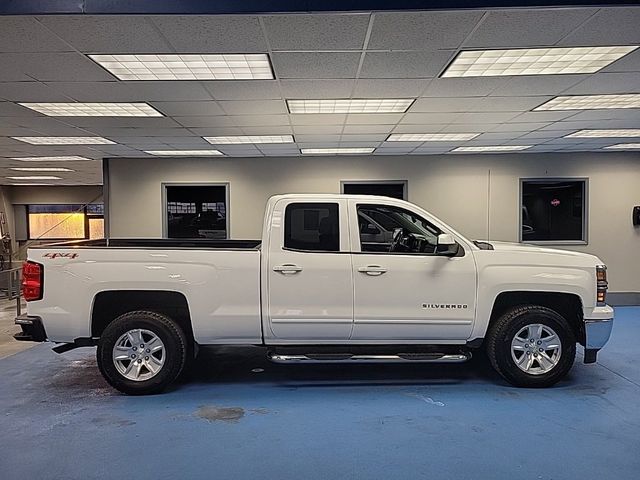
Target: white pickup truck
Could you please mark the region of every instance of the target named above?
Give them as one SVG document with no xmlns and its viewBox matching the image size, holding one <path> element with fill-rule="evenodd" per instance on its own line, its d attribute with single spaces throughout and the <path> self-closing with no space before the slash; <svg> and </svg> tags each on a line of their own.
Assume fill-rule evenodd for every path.
<svg viewBox="0 0 640 480">
<path fill-rule="evenodd" d="M 548 387 L 562 378 L 573 365 L 577 342 L 585 346 L 584 363 L 595 363 L 598 350 L 608 341 L 613 323 L 613 309 L 605 303 L 607 284 L 605 267 L 596 256 L 529 245 L 471 241 L 418 206 L 392 198 L 355 195 L 288 195 L 272 196 L 267 205 L 261 241 L 230 240 L 116 239 L 70 243 L 30 248 L 23 270 L 23 294 L 28 303 L 28 313 L 15 319 L 22 328 L 17 340 L 57 342 L 58 353 L 80 346 L 97 346 L 97 364 L 108 383 L 127 394 L 158 393 L 174 381 L 202 345 L 263 345 L 270 360 L 281 363 L 322 362 L 458 362 L 467 360 L 475 349 L 484 348 L 494 368 L 511 384 L 528 387 Z"/>
</svg>

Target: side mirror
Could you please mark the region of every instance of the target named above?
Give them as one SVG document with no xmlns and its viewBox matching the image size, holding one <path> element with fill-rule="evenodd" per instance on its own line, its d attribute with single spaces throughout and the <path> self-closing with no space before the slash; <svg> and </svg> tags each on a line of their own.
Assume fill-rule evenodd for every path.
<svg viewBox="0 0 640 480">
<path fill-rule="evenodd" d="M 438 236 L 437 241 L 436 251 L 436 255 L 447 256 L 454 256 L 458 254 L 460 246 L 450 234 L 443 233 Z"/>
</svg>

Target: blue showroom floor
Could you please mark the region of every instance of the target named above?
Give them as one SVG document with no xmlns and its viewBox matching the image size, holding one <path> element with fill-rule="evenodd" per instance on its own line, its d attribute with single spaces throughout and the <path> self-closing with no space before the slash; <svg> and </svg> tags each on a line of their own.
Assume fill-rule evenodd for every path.
<svg viewBox="0 0 640 480">
<path fill-rule="evenodd" d="M 124 397 L 105 385 L 96 367 L 93 349 L 81 349 L 58 356 L 47 345 L 42 345 L 0 360 L 0 476 L 3 480 L 44 478 L 59 479 L 124 478 L 129 479 L 361 479 L 425 478 L 432 479 L 638 479 L 640 470 L 640 308 L 617 308 L 613 338 L 594 365 L 583 365 L 581 354 L 569 378 L 550 390 L 513 389 L 496 377 L 482 359 L 455 366 L 280 366 L 267 363 L 260 349 L 249 349 L 249 354 L 204 352 L 206 363 L 193 372 L 191 379 L 163 395 L 148 397 Z"/>
</svg>

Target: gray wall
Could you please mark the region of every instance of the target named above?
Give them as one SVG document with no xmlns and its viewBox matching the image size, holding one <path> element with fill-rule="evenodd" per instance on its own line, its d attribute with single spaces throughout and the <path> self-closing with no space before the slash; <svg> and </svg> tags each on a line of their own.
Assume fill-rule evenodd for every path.
<svg viewBox="0 0 640 480">
<path fill-rule="evenodd" d="M 640 231 L 631 225 L 631 208 L 640 202 L 640 155 L 625 153 L 581 153 L 558 154 L 460 155 L 421 156 L 319 157 L 190 159 L 111 159 L 109 181 L 110 236 L 115 237 L 161 237 L 163 212 L 161 183 L 166 182 L 230 182 L 230 238 L 260 238 L 264 207 L 269 196 L 280 193 L 339 193 L 341 180 L 408 180 L 408 200 L 420 205 L 471 238 L 517 241 L 519 214 L 519 178 L 524 177 L 589 177 L 588 221 L 588 245 L 565 247 L 598 255 L 609 265 L 611 290 L 640 292 Z"/>
</svg>

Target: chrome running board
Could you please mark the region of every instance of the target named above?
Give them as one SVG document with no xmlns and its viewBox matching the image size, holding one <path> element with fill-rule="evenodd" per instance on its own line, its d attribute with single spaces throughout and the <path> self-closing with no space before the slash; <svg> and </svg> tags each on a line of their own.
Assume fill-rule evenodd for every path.
<svg viewBox="0 0 640 480">
<path fill-rule="evenodd" d="M 352 362 L 359 363 L 459 363 L 467 361 L 471 358 L 471 352 L 467 352 L 455 354 L 421 353 L 406 353 L 374 355 L 354 354 L 296 354 L 289 355 L 270 352 L 267 359 L 275 363 L 348 363 Z"/>
</svg>

